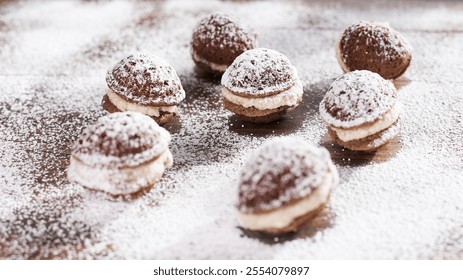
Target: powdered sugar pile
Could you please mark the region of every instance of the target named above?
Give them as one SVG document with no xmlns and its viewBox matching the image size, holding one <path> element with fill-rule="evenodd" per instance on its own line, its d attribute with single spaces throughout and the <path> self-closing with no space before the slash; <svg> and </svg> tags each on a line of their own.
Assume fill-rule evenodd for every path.
<svg viewBox="0 0 463 280">
<path fill-rule="evenodd" d="M 392 83 L 375 73 L 363 70 L 346 73 L 334 81 L 320 104 L 320 112 L 322 117 L 328 124 L 336 127 L 349 128 L 371 122 L 376 120 L 392 109 L 397 99 L 397 92 Z"/>
<path fill-rule="evenodd" d="M 252 96 L 268 96 L 285 90 L 292 86 L 298 78 L 296 71 L 287 58 L 282 54 L 274 50 L 262 48 L 257 48 L 245 52 L 236 58 L 235 60 L 225 72 L 222 77 L 222 85 L 234 93 L 251 95 Z"/>
<path fill-rule="evenodd" d="M 386 258 L 462 258 L 463 148 L 460 139 L 463 134 L 462 55 L 463 34 L 457 29 L 463 24 L 461 3 L 384 1 L 379 3 L 337 4 L 296 2 L 174 1 L 152 3 L 130 1 L 98 2 L 50 1 L 37 3 L 0 5 L 0 13 L 6 27 L 0 36 L 0 60 L 5 66 L 0 71 L 0 258 L 52 258 L 263 259 L 317 258 L 321 259 Z M 152 189 L 135 197 L 116 197 L 86 189 L 65 179 L 71 146 L 82 130 L 104 115 L 100 102 L 106 90 L 105 74 L 108 67 L 135 51 L 148 51 L 164 58 L 171 63 L 179 75 L 187 95 L 179 107 L 180 122 L 166 126 L 172 136 L 171 149 L 175 164 Z M 342 74 L 335 57 L 334 45 L 344 27 L 361 19 L 387 20 L 408 38 L 415 49 L 414 61 L 399 84 L 398 99 L 403 105 L 401 116 L 402 128 L 397 150 L 383 150 L 369 156 L 344 150 L 330 141 L 318 111 L 319 104 L 334 78 Z M 270 125 L 258 126 L 238 121 L 222 108 L 219 82 L 195 72 L 188 48 L 192 31 L 199 20 L 208 13 L 231 11 L 250 22 L 259 35 L 261 45 L 284 53 L 298 70 L 304 87 L 304 101 L 284 120 Z M 267 139 L 288 134 L 298 136 L 328 149 L 340 174 L 340 185 L 332 193 L 325 210 L 297 234 L 277 239 L 251 235 L 238 229 L 236 207 L 239 172 L 250 153 Z"/>
<path fill-rule="evenodd" d="M 326 176 L 332 176 L 337 177 L 337 173 L 332 166 L 328 152 L 323 148 L 313 147 L 302 139 L 286 137 L 287 138 L 278 138 L 268 141 L 261 147 L 252 153 L 242 169 L 239 181 L 240 211 L 250 213 L 261 211 L 272 210 L 288 203 L 294 200 L 308 196 L 313 190 L 321 186 L 324 181 Z M 330 184 L 337 181 L 336 179 L 330 180 Z"/>
</svg>

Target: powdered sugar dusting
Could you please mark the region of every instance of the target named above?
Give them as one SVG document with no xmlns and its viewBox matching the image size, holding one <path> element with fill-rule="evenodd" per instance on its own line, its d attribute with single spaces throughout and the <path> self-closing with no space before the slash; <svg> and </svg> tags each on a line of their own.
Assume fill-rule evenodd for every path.
<svg viewBox="0 0 463 280">
<path fill-rule="evenodd" d="M 161 127 L 151 118 L 142 114 L 133 112 L 127 112 L 123 113 L 115 113 L 102 117 L 94 124 L 85 129 L 73 145 L 71 155 L 89 166 L 108 168 L 134 167 L 152 160 L 162 154 L 168 147 L 170 140 L 170 135 L 165 129 Z"/>
<path fill-rule="evenodd" d="M 193 36 L 202 43 L 214 48 L 225 49 L 231 49 L 235 51 L 250 49 L 254 48 L 256 45 L 256 35 L 253 33 L 251 28 L 242 24 L 240 20 L 227 14 L 220 13 L 216 13 L 202 19 L 194 31 Z"/>
<path fill-rule="evenodd" d="M 390 81 L 385 80 L 377 74 L 366 70 L 360 70 L 347 73 L 341 76 L 334 81 L 320 104 L 320 112 L 323 120 L 330 125 L 335 127 L 348 128 L 375 121 L 390 110 L 394 106 L 397 96 L 396 90 Z"/>
<path fill-rule="evenodd" d="M 346 42 L 358 40 L 357 37 L 366 37 L 366 45 L 374 45 L 377 49 L 377 55 L 384 61 L 386 61 L 404 57 L 412 53 L 412 48 L 402 35 L 390 27 L 388 23 L 360 21 L 361 22 L 349 26 L 344 32 L 341 39 L 341 44 L 347 44 Z M 346 52 L 342 52 L 342 57 L 346 62 L 349 54 Z M 354 33 L 356 37 L 352 37 Z"/>
<path fill-rule="evenodd" d="M 118 62 L 113 68 L 109 69 L 106 78 L 109 87 L 116 93 L 131 101 L 141 105 L 176 105 L 185 98 L 185 93 L 176 72 L 164 59 L 145 53 L 139 53 L 127 57 Z"/>
<path fill-rule="evenodd" d="M 263 48 L 249 50 L 238 56 L 232 64 L 225 72 L 222 77 L 222 85 L 231 91 L 236 94 L 245 94 L 251 96 L 268 96 L 285 90 L 292 86 L 298 78 L 296 70 L 285 56 L 277 51 Z"/>
<path fill-rule="evenodd" d="M 22 4 L 11 3 L 6 10 L 0 3 L 1 20 L 6 25 L 0 36 L 0 60 L 6 66 L 0 69 L 0 258 L 149 259 L 365 259 L 463 258 L 462 234 L 463 168 L 462 69 L 462 4 L 458 2 L 409 1 L 350 2 L 340 5 L 326 2 L 224 1 L 103 1 L 81 2 L 64 0 Z M 101 109 L 100 100 L 106 89 L 105 73 L 109 65 L 135 51 L 148 51 L 167 59 L 174 66 L 188 94 L 179 107 L 179 122 L 166 126 L 172 136 L 171 148 L 175 164 L 152 189 L 134 197 L 116 197 L 86 189 L 65 179 L 71 146 L 82 130 L 107 113 Z M 398 99 L 402 103 L 400 149 L 388 156 L 387 146 L 374 155 L 365 156 L 342 149 L 328 140 L 318 107 L 331 82 L 341 74 L 332 49 L 344 27 L 361 19 L 388 20 L 409 39 L 415 50 L 414 61 L 399 83 Z M 261 45 L 283 52 L 299 71 L 304 90 L 303 103 L 282 120 L 268 127 L 239 122 L 221 107 L 219 82 L 196 73 L 188 50 L 193 28 L 202 17 L 213 12 L 231 12 L 251 22 L 259 35 Z M 327 148 L 340 174 L 340 186 L 333 190 L 325 210 L 296 234 L 278 239 L 251 236 L 239 229 L 236 210 L 239 171 L 251 152 L 268 139 L 290 134 Z"/>
<path fill-rule="evenodd" d="M 261 147 L 252 153 L 242 169 L 241 176 L 239 180 L 239 210 L 246 213 L 252 213 L 262 211 L 273 210 L 294 200 L 308 196 L 312 191 L 321 186 L 327 175 L 336 179 L 329 179 L 330 184 L 337 181 L 337 173 L 331 164 L 331 160 L 327 151 L 323 148 L 313 147 L 303 140 L 296 138 L 285 137 L 287 138 L 278 138 L 267 142 Z"/>
</svg>

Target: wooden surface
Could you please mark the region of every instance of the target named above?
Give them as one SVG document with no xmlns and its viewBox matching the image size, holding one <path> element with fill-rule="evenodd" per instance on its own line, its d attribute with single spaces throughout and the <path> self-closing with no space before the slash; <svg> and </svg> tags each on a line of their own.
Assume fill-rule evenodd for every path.
<svg viewBox="0 0 463 280">
<path fill-rule="evenodd" d="M 461 142 L 463 126 L 463 3 L 446 1 L 293 1 L 272 3 L 265 1 L 117 1 L 110 3 L 103 1 L 45 1 L 41 3 L 19 3 L 0 0 L 0 203 L 0 258 L 360 258 L 463 258 L 463 210 L 459 199 L 463 197 L 463 148 Z M 188 97 L 180 106 L 181 118 L 165 127 L 172 133 L 175 164 L 158 186 L 136 195 L 116 198 L 84 189 L 67 181 L 65 172 L 69 162 L 69 147 L 81 130 L 106 113 L 99 106 L 106 87 L 104 79 L 106 69 L 129 52 L 147 50 L 166 57 L 177 70 Z M 334 44 L 344 27 L 361 19 L 388 21 L 408 38 L 414 48 L 412 64 L 404 76 L 395 81 L 404 110 L 401 117 L 404 125 L 402 133 L 388 145 L 373 154 L 348 151 L 334 144 L 329 138 L 318 114 L 318 105 L 333 79 L 342 74 L 334 56 Z M 241 164 L 251 150 L 270 137 L 294 134 L 327 148 L 341 173 L 341 185 L 332 195 L 332 200 L 322 214 L 298 233 L 278 238 L 257 235 L 238 229 L 233 204 L 234 186 Z M 219 80 L 197 71 L 189 57 L 188 40 L 195 23 L 203 16 L 214 11 L 234 11 L 258 31 L 261 46 L 277 49 L 287 55 L 299 71 L 304 87 L 304 102 L 281 122 L 262 125 L 241 122 L 222 108 Z M 173 201 L 185 206 L 184 217 L 177 208 L 171 218 L 158 220 L 159 228 L 146 226 L 142 220 L 130 219 L 130 208 L 139 207 L 141 217 L 165 213 Z M 118 218 L 127 220 L 118 235 L 112 230 Z M 212 204 L 211 213 L 203 212 L 201 202 Z M 191 217 L 205 222 L 189 227 Z M 405 231 L 395 237 L 388 229 Z M 365 233 L 360 239 L 355 237 L 357 229 Z M 200 193 L 211 198 L 195 198 Z M 138 244 L 144 237 L 146 246 Z M 437 211 L 428 213 L 433 206 Z"/>
</svg>

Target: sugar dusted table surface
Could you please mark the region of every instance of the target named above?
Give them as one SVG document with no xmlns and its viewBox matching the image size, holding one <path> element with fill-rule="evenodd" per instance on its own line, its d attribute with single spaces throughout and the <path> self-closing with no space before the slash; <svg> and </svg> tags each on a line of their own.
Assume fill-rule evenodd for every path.
<svg viewBox="0 0 463 280">
<path fill-rule="evenodd" d="M 248 259 L 368 259 L 463 258 L 463 145 L 463 2 L 420 1 L 358 1 L 343 4 L 320 0 L 303 2 L 237 1 L 73 1 L 21 2 L 0 0 L 0 258 L 49 258 Z M 83 188 L 66 180 L 70 146 L 80 131 L 105 113 L 99 105 L 106 88 L 105 75 L 107 68 L 129 53 L 142 50 L 162 55 L 176 68 L 187 94 L 186 100 L 180 105 L 180 121 L 166 127 L 172 134 L 175 165 L 153 189 L 135 196 L 115 197 Z M 330 141 L 318 113 L 318 104 L 333 79 L 342 73 L 335 59 L 334 44 L 344 27 L 361 19 L 387 21 L 408 39 L 414 48 L 412 65 L 403 77 L 396 81 L 402 106 L 402 133 L 393 143 L 373 155 L 366 155 L 343 150 Z M 298 70 L 304 86 L 304 103 L 281 122 L 270 125 L 256 126 L 238 121 L 222 108 L 219 82 L 195 71 L 189 52 L 189 41 L 192 30 L 201 17 L 216 11 L 232 11 L 259 32 L 260 46 L 275 49 L 286 54 Z M 341 183 L 333 192 L 326 210 L 298 233 L 274 239 L 245 232 L 238 228 L 235 207 L 237 196 L 236 182 L 239 170 L 250 151 L 266 140 L 281 135 L 296 135 L 328 148 L 340 173 Z"/>
</svg>

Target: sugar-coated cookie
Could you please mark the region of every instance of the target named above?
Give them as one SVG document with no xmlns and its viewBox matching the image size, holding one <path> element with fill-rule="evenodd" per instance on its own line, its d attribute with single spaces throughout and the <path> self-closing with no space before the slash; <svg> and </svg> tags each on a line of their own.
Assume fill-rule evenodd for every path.
<svg viewBox="0 0 463 280">
<path fill-rule="evenodd" d="M 195 29 L 192 36 L 191 45 L 191 55 L 195 64 L 199 67 L 212 72 L 222 74 L 234 60 L 234 59 L 245 51 L 257 47 L 257 36 L 250 28 L 246 27 L 237 19 L 225 14 L 218 13 L 212 14 L 201 20 L 199 24 Z"/>
<path fill-rule="evenodd" d="M 302 139 L 291 137 L 281 137 L 266 142 L 259 148 L 252 153 L 243 167 L 239 181 L 239 198 L 238 207 L 240 223 L 242 227 L 249 230 L 273 234 L 281 234 L 297 230 L 321 211 L 328 200 L 332 189 L 338 184 L 339 177 L 336 169 L 332 162 L 328 151 L 324 148 L 313 146 Z"/>
<path fill-rule="evenodd" d="M 328 127 L 329 134 L 336 142 L 342 146 L 352 150 L 365 151 L 374 151 L 386 144 L 396 136 L 400 132 L 399 111 L 399 105 L 397 101 L 397 92 L 392 82 L 384 79 L 377 74 L 366 70 L 360 70 L 346 73 L 334 81 L 320 104 L 320 109 L 321 117 Z"/>
<path fill-rule="evenodd" d="M 394 79 L 400 76 L 405 72 L 409 65 L 412 57 L 412 50 L 409 44 L 401 34 L 389 26 L 389 23 L 383 23 L 362 21 L 348 27 L 342 34 L 340 39 L 336 47 L 338 61 L 342 69 L 346 72 L 357 70 L 368 70 L 377 73 L 386 79 Z"/>
<path fill-rule="evenodd" d="M 241 118 L 248 121 L 261 123 L 270 122 L 283 118 L 287 112 L 295 108 L 302 102 L 303 88 L 297 72 L 290 62 L 287 57 L 277 51 L 263 48 L 259 48 L 247 51 L 240 55 L 235 60 L 222 76 L 222 90 L 224 107 Z"/>
<path fill-rule="evenodd" d="M 107 84 L 109 89 L 103 99 L 102 104 L 103 108 L 110 112 L 133 111 L 145 114 L 153 118 L 159 124 L 164 124 L 170 121 L 177 115 L 178 111 L 177 105 L 185 98 L 185 92 L 175 70 L 163 59 L 147 53 L 139 53 L 124 58 L 113 67 L 108 70 L 106 78 Z"/>
<path fill-rule="evenodd" d="M 140 190 L 151 186 L 161 179 L 166 168 L 172 166 L 173 160 L 168 147 L 171 139 L 169 132 L 162 128 L 151 118 L 140 113 L 132 112 L 119 112 L 102 117 L 94 124 L 85 129 L 78 138 L 72 147 L 70 165 L 68 169 L 68 178 L 88 188 L 107 192 L 114 195 L 134 193 Z"/>
</svg>

